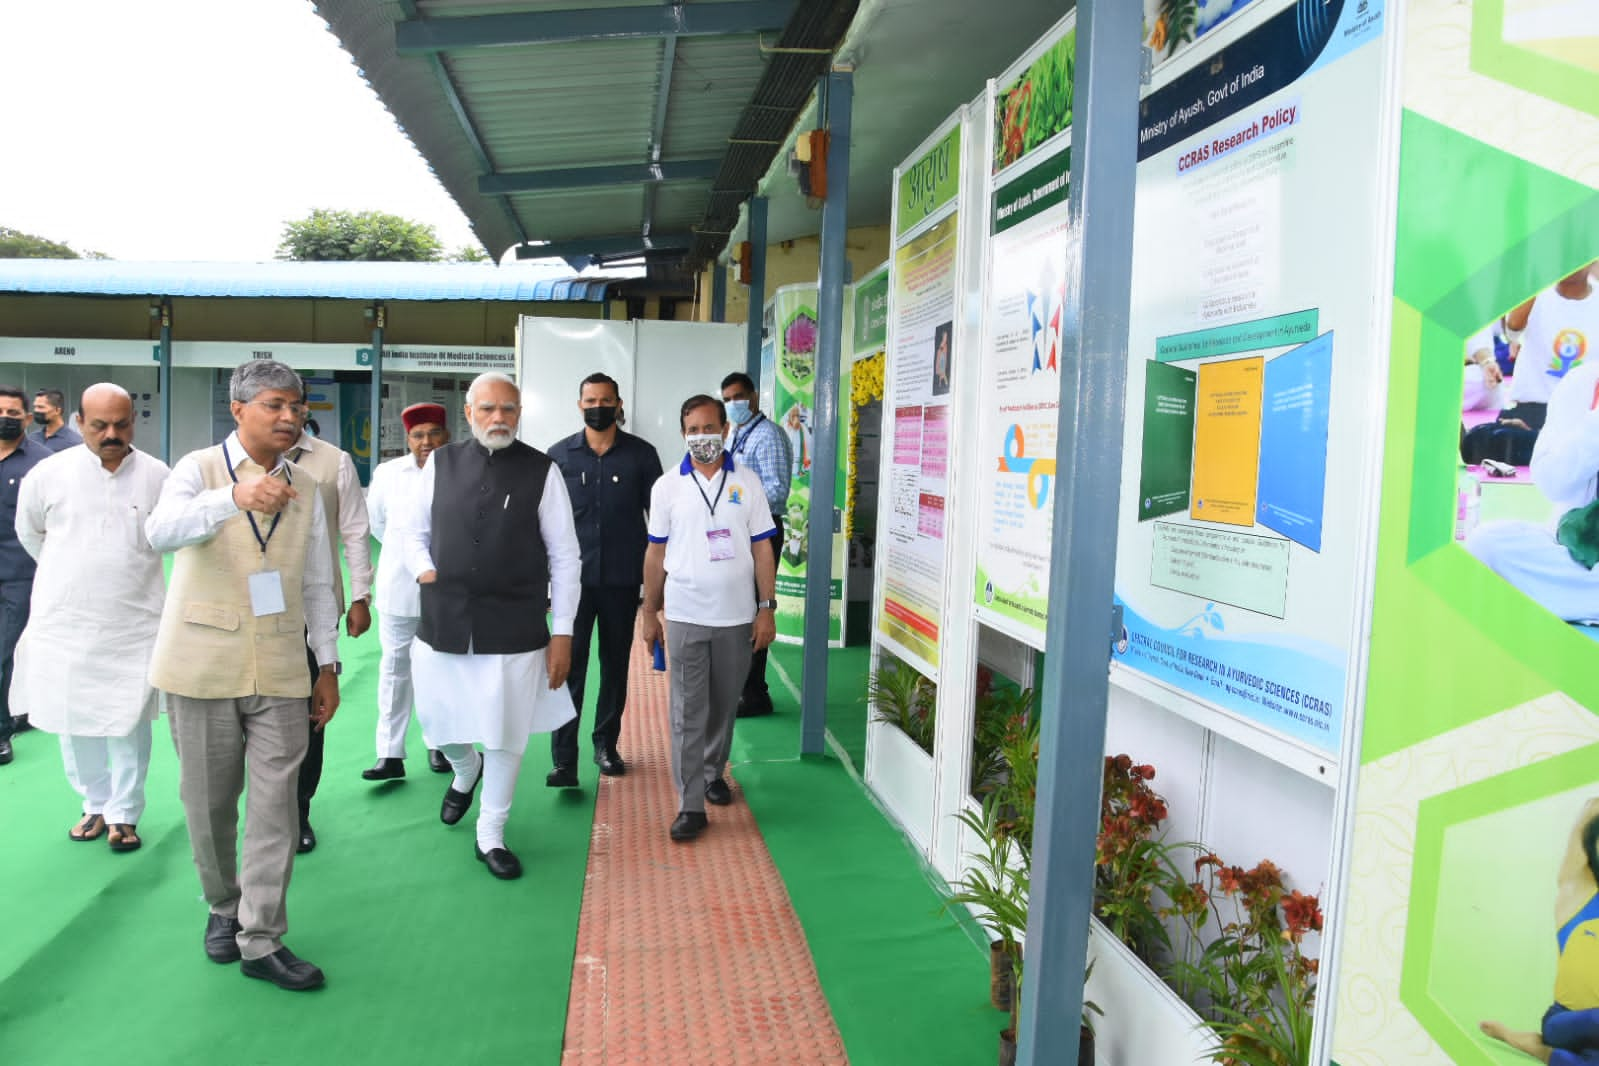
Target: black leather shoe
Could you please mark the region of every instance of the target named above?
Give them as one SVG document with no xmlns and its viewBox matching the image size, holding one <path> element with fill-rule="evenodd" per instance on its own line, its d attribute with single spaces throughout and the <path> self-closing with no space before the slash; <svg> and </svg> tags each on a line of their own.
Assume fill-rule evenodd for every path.
<svg viewBox="0 0 1599 1066">
<path fill-rule="evenodd" d="M 205 953 L 211 961 L 221 964 L 237 962 L 241 957 L 236 938 L 241 926 L 237 919 L 211 913 L 208 918 L 204 939 Z"/>
<path fill-rule="evenodd" d="M 10 738 L 0 739 L 0 765 L 5 765 L 11 763 L 14 758 L 14 752 Z"/>
<path fill-rule="evenodd" d="M 446 792 L 442 802 L 440 814 L 441 821 L 447 825 L 454 825 L 459 822 L 471 805 L 476 788 L 481 780 L 483 772 L 483 761 L 480 755 L 480 764 L 477 776 L 469 790 L 463 793 L 453 788 L 453 782 Z"/>
<path fill-rule="evenodd" d="M 695 840 L 704 830 L 708 825 L 708 820 L 704 812 L 692 812 L 684 811 L 679 814 L 672 824 L 669 831 L 671 839 L 675 842 L 687 842 Z"/>
<path fill-rule="evenodd" d="M 296 850 L 297 854 L 303 854 L 311 852 L 317 845 L 317 837 L 309 822 L 305 821 L 301 823 Z"/>
<path fill-rule="evenodd" d="M 547 787 L 556 788 L 575 788 L 580 786 L 577 772 L 574 766 L 558 766 L 547 773 L 546 780 Z"/>
<path fill-rule="evenodd" d="M 733 795 L 729 786 L 724 779 L 718 778 L 706 786 L 705 793 L 705 798 L 707 802 L 720 806 L 726 806 L 733 803 Z"/>
<path fill-rule="evenodd" d="M 440 750 L 430 749 L 428 753 L 429 769 L 436 773 L 451 773 L 453 770 L 448 760 Z"/>
<path fill-rule="evenodd" d="M 775 711 L 769 694 L 763 694 L 755 699 L 741 698 L 736 711 L 736 718 L 746 718 L 770 715 Z"/>
<path fill-rule="evenodd" d="M 626 772 L 626 765 L 614 748 L 602 748 L 596 750 L 594 754 L 594 760 L 602 775 L 609 776 L 623 776 Z"/>
<path fill-rule="evenodd" d="M 369 781 L 380 781 L 403 778 L 406 774 L 403 758 L 380 758 L 374 766 L 361 772 L 362 779 Z"/>
<path fill-rule="evenodd" d="M 241 971 L 245 976 L 269 981 L 282 989 L 293 991 L 307 990 L 319 987 L 325 983 L 325 974 L 312 963 L 298 958 L 287 947 L 280 947 L 277 951 L 257 959 L 242 960 Z"/>
<path fill-rule="evenodd" d="M 504 880 L 512 880 L 522 877 L 523 868 L 518 858 L 506 848 L 492 848 L 486 853 L 474 843 L 474 852 L 479 861 L 485 863 L 489 871 L 497 878 Z"/>
<path fill-rule="evenodd" d="M 13 724 L 12 731 L 13 735 L 17 735 L 30 731 L 34 728 L 31 724 L 28 714 L 13 715 Z"/>
</svg>

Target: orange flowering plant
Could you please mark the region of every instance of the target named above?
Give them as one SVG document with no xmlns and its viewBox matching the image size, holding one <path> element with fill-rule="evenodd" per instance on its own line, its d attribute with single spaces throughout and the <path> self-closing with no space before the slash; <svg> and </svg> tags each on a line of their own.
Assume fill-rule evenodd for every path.
<svg viewBox="0 0 1599 1066">
<path fill-rule="evenodd" d="M 1309 1057 L 1318 962 L 1304 951 L 1306 936 L 1321 932 L 1323 920 L 1318 897 L 1286 888 L 1281 870 L 1267 859 L 1247 871 L 1194 844 L 1166 842 L 1162 827 L 1169 814 L 1166 800 L 1154 790 L 1155 768 L 1122 754 L 1105 758 L 1095 885 L 1095 911 L 1103 923 L 1204 1018 L 1221 1040 L 1212 1058 L 1226 1066 L 1304 1066 Z M 1187 874 L 1189 856 L 1194 855 L 1192 881 Z"/>
<path fill-rule="evenodd" d="M 1212 851 L 1195 859 L 1196 879 L 1175 892 L 1166 913 L 1180 919 L 1188 929 L 1186 956 L 1173 962 L 1169 979 L 1222 1039 L 1212 1058 L 1226 1066 L 1301 1066 L 1309 1060 L 1319 960 L 1304 953 L 1305 937 L 1322 931 L 1323 917 L 1317 896 L 1286 889 L 1279 867 L 1265 859 L 1249 870 L 1227 865 Z"/>
<path fill-rule="evenodd" d="M 1156 774 L 1153 765 L 1135 763 L 1129 755 L 1121 754 L 1105 758 L 1101 803 L 1101 820 L 1096 849 L 1095 912 L 1111 932 L 1153 969 L 1173 948 L 1162 911 L 1171 894 L 1186 883 L 1173 855 L 1193 845 L 1167 843 L 1159 831 L 1168 814 L 1166 802 L 1150 785 Z"/>
</svg>

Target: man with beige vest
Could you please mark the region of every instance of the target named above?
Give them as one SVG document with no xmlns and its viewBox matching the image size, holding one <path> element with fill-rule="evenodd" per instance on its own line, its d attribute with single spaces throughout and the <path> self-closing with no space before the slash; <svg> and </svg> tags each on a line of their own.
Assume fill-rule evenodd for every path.
<svg viewBox="0 0 1599 1066">
<path fill-rule="evenodd" d="M 345 617 L 347 634 L 354 639 L 368 630 L 371 624 L 370 606 L 373 572 L 370 556 L 370 522 L 354 462 L 347 452 L 304 431 L 307 419 L 302 418 L 302 435 L 283 458 L 310 473 L 317 483 L 328 528 L 327 540 L 336 606 Z M 308 724 L 310 742 L 298 776 L 299 831 L 297 851 L 303 854 L 314 849 L 318 840 L 310 822 L 310 806 L 322 775 L 325 733 Z M 350 574 L 351 592 L 347 615 L 342 570 L 339 564 L 339 547 L 342 543 Z M 314 658 L 308 663 L 311 678 L 319 672 Z M 315 719 L 314 700 L 309 713 Z"/>
<path fill-rule="evenodd" d="M 302 432 L 303 384 L 293 369 L 271 360 L 252 360 L 235 369 L 230 385 L 231 411 L 238 427 L 222 444 L 186 455 L 172 471 L 145 531 L 157 551 L 177 553 L 149 673 L 152 684 L 165 693 L 180 764 L 180 789 L 195 863 L 210 911 L 204 942 L 207 956 L 219 964 L 242 960 L 242 973 L 294 991 L 322 985 L 323 971 L 294 955 L 281 941 L 287 926 L 285 900 L 296 848 L 298 770 L 306 751 L 305 700 L 314 699 L 316 728 L 323 727 L 339 707 L 337 619 L 323 505 L 312 475 L 281 458 Z M 239 856 L 238 803 L 248 778 L 243 855 Z M 307 677 L 304 651 L 308 642 L 321 669 L 314 686 Z"/>
</svg>

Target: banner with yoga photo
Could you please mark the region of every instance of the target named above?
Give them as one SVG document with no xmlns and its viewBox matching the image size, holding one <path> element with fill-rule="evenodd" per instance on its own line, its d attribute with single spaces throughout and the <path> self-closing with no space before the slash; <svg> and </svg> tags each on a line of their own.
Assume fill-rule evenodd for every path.
<svg viewBox="0 0 1599 1066">
<path fill-rule="evenodd" d="M 762 409 L 786 436 L 790 448 L 789 495 L 780 516 L 783 539 L 776 580 L 778 607 L 776 614 L 777 640 L 787 643 L 802 643 L 804 631 L 805 593 L 808 570 L 812 472 L 815 444 L 812 430 L 818 345 L 817 286 L 795 285 L 778 288 L 767 306 L 771 324 L 768 341 L 773 351 L 770 404 Z M 844 598 L 847 552 L 844 524 L 836 523 L 831 542 L 833 554 L 829 600 L 829 645 L 843 646 Z M 838 419 L 839 442 L 834 507 L 841 517 L 848 504 L 847 481 L 850 422 L 846 416 Z M 849 411 L 851 358 L 841 358 L 840 411 Z M 846 343 L 851 336 L 852 302 L 846 298 L 844 332 Z"/>
<path fill-rule="evenodd" d="M 1332 1058 L 1339 1063 L 1502 1066 L 1599 1060 L 1599 642 L 1599 523 L 1594 502 L 1599 453 L 1599 110 L 1599 9 L 1589 0 L 1417 0 L 1406 7 L 1391 348 L 1377 573 L 1345 914 L 1336 980 Z"/>
</svg>

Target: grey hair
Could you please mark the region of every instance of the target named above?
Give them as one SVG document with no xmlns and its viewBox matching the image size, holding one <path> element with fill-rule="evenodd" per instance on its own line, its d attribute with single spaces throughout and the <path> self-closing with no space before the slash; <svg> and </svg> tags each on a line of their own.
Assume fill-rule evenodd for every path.
<svg viewBox="0 0 1599 1066">
<path fill-rule="evenodd" d="M 271 359 L 254 359 L 241 364 L 233 371 L 230 382 L 230 399 L 235 402 L 247 403 L 255 399 L 262 391 L 279 390 L 291 392 L 298 396 L 304 396 L 304 385 L 300 376 L 289 366 Z"/>
<path fill-rule="evenodd" d="M 512 378 L 502 372 L 488 371 L 480 374 L 473 379 L 466 393 L 466 401 L 469 406 L 473 403 L 475 394 L 480 385 L 495 382 L 501 382 L 509 385 L 516 389 L 520 397 L 520 388 Z"/>
</svg>

